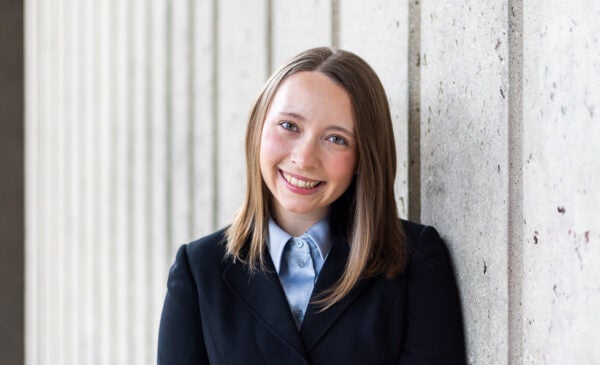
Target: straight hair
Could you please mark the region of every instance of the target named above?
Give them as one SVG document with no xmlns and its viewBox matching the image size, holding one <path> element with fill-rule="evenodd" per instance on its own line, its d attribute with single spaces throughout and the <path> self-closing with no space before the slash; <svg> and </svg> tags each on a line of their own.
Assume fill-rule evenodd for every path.
<svg viewBox="0 0 600 365">
<path fill-rule="evenodd" d="M 396 154 L 393 130 L 388 102 L 383 86 L 373 70 L 363 59 L 348 51 L 325 47 L 319 47 L 302 52 L 278 69 L 266 82 L 253 105 L 248 120 L 245 141 L 247 184 L 244 200 L 231 225 L 226 231 L 226 255 L 247 265 L 251 273 L 265 269 L 265 251 L 272 197 L 262 177 L 259 162 L 262 128 L 270 104 L 280 85 L 290 76 L 299 72 L 320 72 L 345 89 L 350 98 L 356 131 L 358 163 L 357 173 L 348 189 L 331 205 L 330 224 L 333 232 L 343 236 L 349 243 L 349 255 L 343 274 L 337 282 L 318 296 L 314 302 L 324 310 L 344 298 L 361 279 L 381 275 L 391 278 L 404 270 L 407 258 L 407 242 L 397 211 L 394 189 L 396 169 Z"/>
</svg>

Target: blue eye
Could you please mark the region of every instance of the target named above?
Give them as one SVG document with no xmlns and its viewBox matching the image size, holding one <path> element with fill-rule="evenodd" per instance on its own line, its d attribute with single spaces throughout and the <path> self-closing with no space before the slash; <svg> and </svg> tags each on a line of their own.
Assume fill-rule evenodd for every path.
<svg viewBox="0 0 600 365">
<path fill-rule="evenodd" d="M 294 124 L 288 121 L 283 121 L 279 123 L 279 124 L 282 128 L 291 131 L 295 131 L 297 130 L 297 126 Z"/>
<path fill-rule="evenodd" d="M 347 141 L 342 137 L 335 135 L 327 137 L 327 140 L 335 144 L 342 145 L 347 145 Z"/>
</svg>

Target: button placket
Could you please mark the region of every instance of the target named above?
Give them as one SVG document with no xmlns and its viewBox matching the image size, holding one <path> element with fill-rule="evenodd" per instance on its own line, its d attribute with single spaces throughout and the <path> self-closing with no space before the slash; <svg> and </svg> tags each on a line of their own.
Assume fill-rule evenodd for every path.
<svg viewBox="0 0 600 365">
<path fill-rule="evenodd" d="M 295 238 L 294 241 L 293 250 L 296 256 L 295 263 L 299 268 L 303 269 L 309 264 L 311 259 L 310 252 L 310 248 L 305 240 L 299 238 Z"/>
<path fill-rule="evenodd" d="M 303 320 L 313 286 L 315 277 L 314 266 L 311 254 L 311 240 L 298 237 L 292 237 L 288 242 L 284 251 L 285 263 L 283 264 L 280 278 L 282 281 L 294 320 L 299 329 Z"/>
</svg>

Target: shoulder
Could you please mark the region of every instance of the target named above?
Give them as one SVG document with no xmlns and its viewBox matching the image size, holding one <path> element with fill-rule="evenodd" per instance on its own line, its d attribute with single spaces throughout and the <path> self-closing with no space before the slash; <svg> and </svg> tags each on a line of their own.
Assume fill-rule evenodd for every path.
<svg viewBox="0 0 600 365">
<path fill-rule="evenodd" d="M 408 251 L 408 259 L 409 267 L 415 264 L 424 264 L 427 266 L 444 266 L 444 269 L 447 269 L 449 265 L 449 257 L 447 247 L 437 231 L 434 227 L 408 221 L 401 220 L 406 235 Z"/>
<path fill-rule="evenodd" d="M 449 254 L 446 246 L 435 228 L 414 223 L 403 221 L 403 225 L 406 233 L 409 253 L 406 271 L 407 284 L 406 299 L 406 308 L 407 321 L 413 324 L 406 334 L 403 357 L 408 363 L 431 364 L 465 364 L 465 348 L 460 297 Z"/>
<path fill-rule="evenodd" d="M 402 223 L 406 237 L 408 251 L 407 260 L 406 272 L 409 276 L 413 280 L 424 275 L 428 277 L 453 277 L 453 269 L 451 259 L 448 248 L 434 227 L 411 222 L 403 220 Z"/>
<path fill-rule="evenodd" d="M 195 240 L 180 247 L 177 253 L 175 261 L 175 265 L 180 264 L 185 264 L 189 269 L 193 273 L 199 270 L 203 270 L 214 269 L 222 266 L 225 262 L 225 251 L 226 239 L 225 235 L 226 227 L 213 233 Z"/>
<path fill-rule="evenodd" d="M 224 255 L 226 241 L 225 232 L 227 228 L 223 228 L 213 233 L 195 240 L 191 242 L 186 245 L 186 252 L 189 257 L 202 256 Z"/>
<path fill-rule="evenodd" d="M 426 244 L 432 240 L 436 240 L 440 239 L 437 231 L 434 227 L 401 219 L 402 225 L 407 239 L 407 243 L 410 248 L 415 248 L 421 245 Z"/>
</svg>

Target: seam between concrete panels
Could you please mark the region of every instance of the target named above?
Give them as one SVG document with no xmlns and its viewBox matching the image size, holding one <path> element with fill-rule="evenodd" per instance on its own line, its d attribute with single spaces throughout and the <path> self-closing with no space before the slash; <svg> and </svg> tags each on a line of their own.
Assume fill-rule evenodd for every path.
<svg viewBox="0 0 600 365">
<path fill-rule="evenodd" d="M 340 5 L 340 0 L 331 0 L 331 45 L 334 47 L 340 47 L 340 17 L 339 13 Z"/>
<path fill-rule="evenodd" d="M 408 26 L 409 30 L 408 43 L 408 78 L 409 86 L 408 145 L 408 219 L 415 221 L 420 221 L 421 211 L 421 182 L 420 113 L 420 45 L 421 35 L 420 19 L 421 11 L 419 1 L 410 1 L 408 5 Z"/>
<path fill-rule="evenodd" d="M 265 78 L 268 78 L 273 71 L 273 0 L 266 0 L 266 9 L 265 48 L 266 55 L 265 56 L 266 74 Z"/>
<path fill-rule="evenodd" d="M 219 128 L 218 124 L 219 116 L 219 27 L 219 0 L 212 0 L 212 17 L 213 21 L 212 32 L 212 83 L 212 120 L 210 121 L 212 126 L 212 167 L 213 171 L 212 180 L 212 214 L 211 221 L 212 229 L 216 229 L 218 222 L 219 212 L 220 214 L 219 205 L 219 146 L 218 142 Z"/>
<path fill-rule="evenodd" d="M 172 94 L 173 78 L 173 62 L 171 56 L 173 52 L 172 35 L 173 17 L 172 3 L 168 1 L 166 5 L 165 44 L 166 51 L 165 66 L 165 72 L 166 76 L 165 83 L 166 92 L 165 109 L 165 167 L 166 174 L 165 189 L 165 202 L 167 211 L 165 229 L 168 242 L 166 257 L 171 257 L 173 232 L 172 211 L 173 204 L 172 183 L 172 172 L 173 159 L 172 150 L 173 142 L 172 144 L 173 110 L 172 106 L 173 98 Z"/>
<path fill-rule="evenodd" d="M 145 284 L 148 289 L 154 287 L 154 275 L 151 275 L 150 263 L 152 263 L 154 246 L 152 242 L 157 238 L 153 238 L 152 226 L 153 208 L 153 195 L 154 183 L 153 178 L 152 147 L 152 133 L 153 123 L 151 122 L 146 126 L 145 133 L 146 144 L 144 154 L 145 154 L 146 174 L 144 177 L 148 183 L 146 188 L 145 197 L 147 204 L 144 214 L 144 230 L 150 244 L 143 257 L 147 263 L 145 275 Z M 145 14 L 146 22 L 144 31 L 145 33 L 145 54 L 146 60 L 144 73 L 147 81 L 145 88 L 144 102 L 145 114 L 148 121 L 152 121 L 153 117 L 152 108 L 152 96 L 154 92 L 153 74 L 154 66 L 153 52 L 154 48 L 154 44 L 152 36 L 152 8 L 149 4 L 145 6 Z M 153 301 L 152 290 L 146 292 L 145 299 L 149 304 L 145 319 L 146 323 L 153 323 L 155 307 L 152 305 Z M 154 343 L 153 331 L 149 330 L 145 337 L 145 344 L 151 349 Z M 150 363 L 152 359 L 150 353 L 146 350 L 145 360 Z"/>
<path fill-rule="evenodd" d="M 522 300 L 523 258 L 523 142 L 523 39 L 523 0 L 508 0 L 508 54 L 509 58 L 508 69 L 508 81 L 509 85 L 508 100 L 508 160 L 509 164 L 508 189 L 508 313 L 508 354 L 509 364 L 523 364 L 523 319 Z"/>
<path fill-rule="evenodd" d="M 188 85 L 188 136 L 187 146 L 189 159 L 188 160 L 188 174 L 190 181 L 188 185 L 188 201 L 190 202 L 188 230 L 188 237 L 194 237 L 197 215 L 197 209 L 200 208 L 195 206 L 195 190 L 197 182 L 195 178 L 194 167 L 196 163 L 194 150 L 195 128 L 196 111 L 195 102 L 195 92 L 194 92 L 196 77 L 196 66 L 195 51 L 196 47 L 195 26 L 196 22 L 195 16 L 196 12 L 195 6 L 196 0 L 188 0 L 188 62 L 189 66 Z"/>
</svg>

